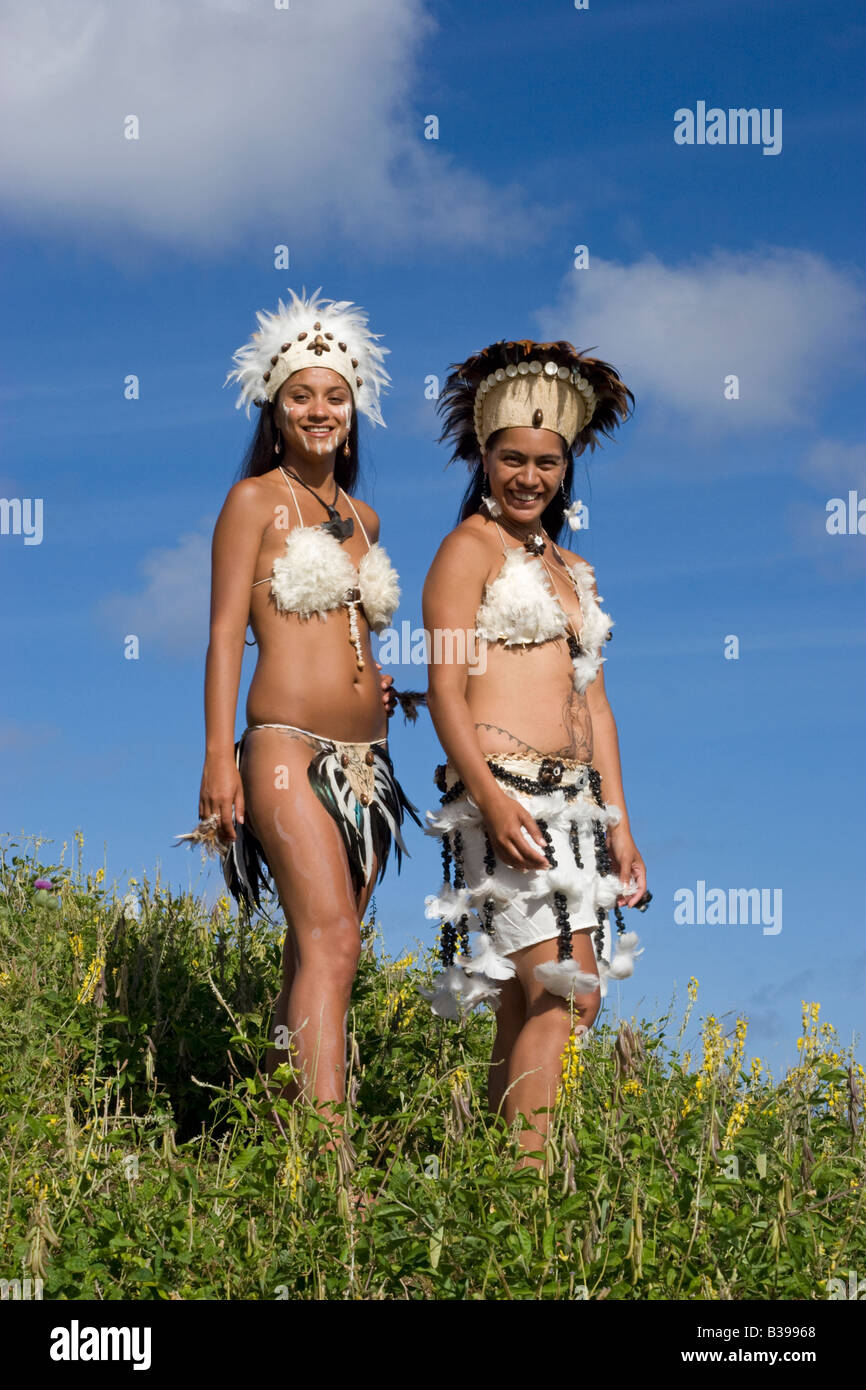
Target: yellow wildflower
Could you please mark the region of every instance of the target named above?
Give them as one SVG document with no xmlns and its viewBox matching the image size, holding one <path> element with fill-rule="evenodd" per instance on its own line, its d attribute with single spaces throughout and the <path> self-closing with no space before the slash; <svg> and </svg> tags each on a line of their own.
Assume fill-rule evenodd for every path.
<svg viewBox="0 0 866 1390">
<path fill-rule="evenodd" d="M 576 1033 L 573 1028 L 562 1054 L 561 1065 L 561 1083 L 559 1093 L 560 1098 L 568 1098 L 579 1085 L 581 1077 L 585 1069 L 581 1061 L 581 1050 Z"/>
<path fill-rule="evenodd" d="M 747 1100 L 737 1100 L 733 1107 L 727 1125 L 721 1147 L 727 1149 L 736 1135 L 743 1128 L 748 1114 L 749 1104 Z"/>
<path fill-rule="evenodd" d="M 279 1175 L 279 1185 L 283 1187 L 289 1186 L 289 1200 L 294 1203 L 297 1199 L 302 1171 L 302 1160 L 299 1151 L 287 1156 Z"/>
<path fill-rule="evenodd" d="M 97 952 L 94 956 L 89 965 L 83 982 L 77 996 L 77 1003 L 89 1003 L 94 996 L 105 961 L 104 952 Z"/>
<path fill-rule="evenodd" d="M 714 1015 L 709 1015 L 706 1020 L 702 1036 L 704 1054 L 702 1068 L 702 1072 L 708 1077 L 715 1078 L 724 1059 L 725 1045 L 721 1025 Z"/>
<path fill-rule="evenodd" d="M 740 1017 L 737 1021 L 735 1029 L 735 1036 L 729 1069 L 730 1075 L 735 1084 L 742 1062 L 748 1026 L 746 1020 Z"/>
</svg>

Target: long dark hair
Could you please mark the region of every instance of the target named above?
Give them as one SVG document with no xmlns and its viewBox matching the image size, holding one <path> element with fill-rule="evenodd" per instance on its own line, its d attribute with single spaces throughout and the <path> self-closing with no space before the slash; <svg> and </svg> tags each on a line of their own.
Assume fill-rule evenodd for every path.
<svg viewBox="0 0 866 1390">
<path fill-rule="evenodd" d="M 268 403 L 261 408 L 258 424 L 241 462 L 235 481 L 251 477 L 257 477 L 273 470 L 285 455 L 274 453 L 274 446 L 277 436 L 273 403 Z M 354 493 L 359 476 L 359 437 L 357 412 L 353 410 L 348 439 L 350 454 L 347 458 L 342 445 L 337 452 L 334 474 L 337 483 L 346 493 Z"/>
<path fill-rule="evenodd" d="M 560 436 L 566 467 L 563 481 L 565 496 L 561 486 L 542 514 L 540 522 L 547 533 L 555 543 L 563 543 L 563 533 L 567 530 L 565 516 L 566 507 L 570 504 L 574 470 L 575 452 L 573 448 L 567 448 Z M 458 517 L 458 523 L 480 510 L 484 491 L 485 475 L 483 465 L 480 461 L 475 468 L 461 502 Z M 488 450 L 493 447 L 502 430 L 497 430 L 489 438 L 486 446 Z"/>
</svg>

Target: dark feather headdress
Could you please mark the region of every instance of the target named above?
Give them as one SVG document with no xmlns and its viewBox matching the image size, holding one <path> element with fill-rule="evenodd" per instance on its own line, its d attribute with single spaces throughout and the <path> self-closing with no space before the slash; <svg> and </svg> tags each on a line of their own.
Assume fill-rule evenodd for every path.
<svg viewBox="0 0 866 1390">
<path fill-rule="evenodd" d="M 577 351 L 567 340 L 543 343 L 530 340 L 508 341 L 502 340 L 469 357 L 463 364 L 453 364 L 436 406 L 444 424 L 439 442 L 448 441 L 454 446 L 450 462 L 463 458 L 471 467 L 478 463 L 488 434 L 487 423 L 502 414 L 502 402 L 510 400 L 507 423 L 554 429 L 562 435 L 579 456 L 587 447 L 592 451 L 600 444 L 600 436 L 611 437 L 615 428 L 628 417 L 635 399 L 611 364 Z M 486 397 L 497 407 L 491 412 L 487 407 Z"/>
</svg>

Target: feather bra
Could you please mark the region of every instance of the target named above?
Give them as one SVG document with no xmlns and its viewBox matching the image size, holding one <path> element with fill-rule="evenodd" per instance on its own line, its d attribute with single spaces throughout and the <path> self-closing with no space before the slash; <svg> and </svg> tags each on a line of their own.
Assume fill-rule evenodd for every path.
<svg viewBox="0 0 866 1390">
<path fill-rule="evenodd" d="M 345 605 L 350 590 L 359 589 L 361 605 L 371 629 L 379 633 L 389 625 L 400 600 L 398 576 L 384 548 L 377 543 L 370 543 L 356 570 L 349 556 L 335 537 L 314 526 L 299 526 L 289 531 L 283 553 L 274 560 L 270 578 L 256 583 L 268 583 L 278 611 L 296 613 L 304 619 L 316 615 L 325 619 L 328 612 Z"/>
<path fill-rule="evenodd" d="M 353 611 L 355 604 L 360 603 L 371 629 L 377 633 L 389 626 L 401 596 L 397 573 L 379 542 L 372 543 L 350 497 L 344 493 L 368 547 L 357 568 L 337 538 L 320 527 L 304 525 L 293 486 L 286 477 L 295 503 L 299 524 L 288 532 L 283 553 L 274 560 L 270 576 L 254 582 L 253 587 L 268 582 L 277 609 L 307 619 L 315 615 L 325 619 L 329 611 L 345 606 Z"/>
<path fill-rule="evenodd" d="M 485 588 L 475 621 L 476 636 L 489 642 L 500 642 L 507 646 L 531 646 L 570 635 L 568 619 L 558 599 L 547 582 L 542 561 L 519 548 L 507 549 L 504 562 L 498 574 Z M 595 678 L 605 658 L 601 654 L 603 643 L 610 639 L 613 620 L 602 611 L 595 592 L 593 568 L 583 560 L 566 566 L 579 599 L 581 620 L 578 638 L 570 642 L 575 690 L 581 694 Z"/>
</svg>

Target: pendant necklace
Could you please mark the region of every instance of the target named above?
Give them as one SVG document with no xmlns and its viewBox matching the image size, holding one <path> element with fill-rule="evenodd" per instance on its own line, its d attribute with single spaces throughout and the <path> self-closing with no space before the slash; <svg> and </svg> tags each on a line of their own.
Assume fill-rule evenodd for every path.
<svg viewBox="0 0 866 1390">
<path fill-rule="evenodd" d="M 585 654 L 578 631 L 575 627 L 572 618 L 566 612 L 560 601 L 560 606 L 570 630 L 566 638 L 569 655 L 573 662 L 578 657 Z M 548 574 L 554 595 L 559 602 L 553 574 L 547 562 L 542 556 L 542 562 Z M 568 569 L 555 545 L 551 542 L 554 551 L 565 568 Z M 583 624 L 583 609 L 581 603 L 581 627 Z M 576 587 L 571 579 L 572 588 Z M 580 595 L 578 599 L 580 604 Z"/>
<path fill-rule="evenodd" d="M 329 520 L 320 524 L 319 529 L 332 536 L 341 543 L 354 534 L 354 518 L 341 518 L 336 508 L 336 503 L 340 489 L 335 479 L 335 486 L 334 505 L 329 504 L 311 487 L 295 473 L 287 474 L 280 464 L 280 469 L 286 477 L 290 477 L 306 489 L 323 507 L 327 511 Z"/>
<path fill-rule="evenodd" d="M 513 532 L 508 532 L 515 539 L 519 541 L 522 546 L 530 555 L 540 557 L 543 553 L 546 547 L 546 543 L 542 532 L 532 532 L 524 536 L 514 536 Z M 508 530 L 508 526 L 505 522 L 505 529 Z"/>
<path fill-rule="evenodd" d="M 280 464 L 280 470 L 286 479 L 290 477 L 299 483 L 328 511 L 329 521 L 320 524 L 319 529 L 338 540 L 341 544 L 354 533 L 354 518 L 340 518 L 335 505 L 329 505 L 319 494 L 294 473 L 287 474 Z M 355 652 L 357 670 L 364 670 L 365 664 L 357 613 L 361 600 L 361 590 L 356 587 L 348 590 L 344 602 L 348 612 L 349 624 L 349 636 Z M 336 504 L 340 489 L 335 479 L 334 504 Z"/>
</svg>

